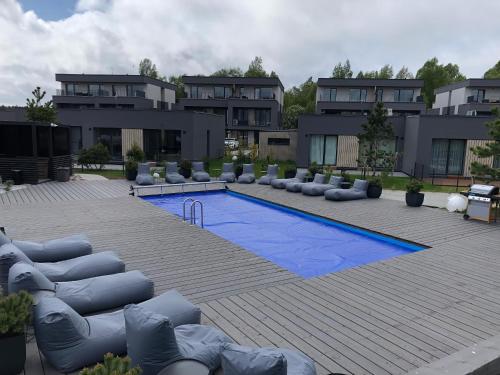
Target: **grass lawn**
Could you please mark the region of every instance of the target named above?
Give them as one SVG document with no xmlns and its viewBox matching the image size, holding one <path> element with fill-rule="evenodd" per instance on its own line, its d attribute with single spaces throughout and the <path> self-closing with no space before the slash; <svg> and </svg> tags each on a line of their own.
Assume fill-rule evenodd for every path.
<svg viewBox="0 0 500 375">
<path fill-rule="evenodd" d="M 410 179 L 409 177 L 401 177 L 389 176 L 382 179 L 383 184 L 383 188 L 393 190 L 406 190 L 406 185 Z M 423 192 L 427 191 L 428 192 L 443 192 L 447 193 L 456 192 L 456 186 L 443 186 L 433 185 L 428 182 L 424 182 L 424 185 L 422 189 Z M 459 187 L 458 191 L 463 190 L 463 187 Z"/>
<path fill-rule="evenodd" d="M 99 175 L 105 177 L 109 179 L 124 179 L 125 177 L 124 172 L 121 170 L 115 170 L 105 169 L 101 170 L 89 169 L 84 169 L 78 168 L 74 168 L 74 173 L 81 174 L 92 174 Z"/>
</svg>

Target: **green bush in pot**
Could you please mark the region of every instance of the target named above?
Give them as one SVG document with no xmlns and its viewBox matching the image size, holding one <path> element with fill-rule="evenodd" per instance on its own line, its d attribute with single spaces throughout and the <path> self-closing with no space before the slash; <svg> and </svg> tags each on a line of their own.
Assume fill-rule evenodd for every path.
<svg viewBox="0 0 500 375">
<path fill-rule="evenodd" d="M 85 367 L 80 373 L 80 375 L 140 375 L 142 372 L 140 368 L 138 367 L 131 368 L 131 361 L 129 357 L 123 357 L 115 356 L 111 353 L 105 354 L 103 363 L 98 364 L 91 369 Z"/>
<path fill-rule="evenodd" d="M 411 207 L 419 207 L 423 204 L 424 198 L 424 194 L 420 192 L 423 187 L 423 183 L 417 179 L 413 178 L 407 183 L 406 188 L 407 192 L 405 198 L 407 205 Z"/>
</svg>

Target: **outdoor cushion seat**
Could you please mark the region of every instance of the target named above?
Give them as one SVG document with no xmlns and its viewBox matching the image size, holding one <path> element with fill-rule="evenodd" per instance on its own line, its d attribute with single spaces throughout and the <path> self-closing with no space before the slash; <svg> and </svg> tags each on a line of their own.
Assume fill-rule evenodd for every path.
<svg viewBox="0 0 500 375">
<path fill-rule="evenodd" d="M 206 182 L 210 181 L 210 176 L 204 169 L 204 163 L 202 162 L 192 162 L 192 177 L 193 181 L 200 182 Z"/>
<path fill-rule="evenodd" d="M 135 181 L 137 185 L 154 185 L 155 182 L 153 177 L 150 172 L 150 167 L 148 163 L 140 163 L 138 166 L 138 173 Z"/>
<path fill-rule="evenodd" d="M 69 259 L 81 256 L 92 254 L 92 247 L 86 235 L 80 234 L 70 236 L 51 240 L 39 243 L 39 242 L 15 240 L 10 239 L 0 231 L 0 246 L 7 244 L 12 243 L 20 250 L 31 260 L 37 262 L 52 262 Z"/>
<path fill-rule="evenodd" d="M 173 362 L 183 359 L 194 359 L 206 365 L 209 369 L 214 370 L 220 366 L 220 353 L 223 344 L 233 342 L 230 338 L 216 328 L 195 324 L 181 325 L 175 328 L 168 316 L 161 314 L 155 313 L 139 305 L 127 305 L 124 310 L 126 332 L 127 354 L 132 359 L 132 366 L 138 366 L 143 370 L 142 375 L 156 375 L 164 368 Z"/>
<path fill-rule="evenodd" d="M 166 165 L 165 181 L 172 184 L 185 183 L 185 179 L 182 175 L 178 173 L 177 162 L 167 162 Z"/>
<path fill-rule="evenodd" d="M 231 183 L 235 182 L 236 178 L 234 171 L 234 167 L 233 163 L 223 163 L 222 170 L 222 172 L 218 179 L 221 181 L 225 181 L 229 183 Z"/>
<path fill-rule="evenodd" d="M 8 287 L 9 293 L 16 293 L 22 290 L 28 291 L 34 295 L 36 300 L 44 296 L 55 296 L 63 301 L 80 314 L 85 314 L 120 307 L 130 303 L 137 303 L 152 298 L 154 294 L 154 286 L 152 281 L 138 271 L 132 271 L 74 281 L 62 282 L 52 282 L 33 266 L 25 263 L 19 262 L 12 266 L 9 272 Z"/>
<path fill-rule="evenodd" d="M 239 176 L 237 182 L 243 184 L 250 184 L 254 182 L 255 182 L 255 176 L 254 171 L 253 164 L 243 164 L 243 171 L 242 175 Z"/>
<path fill-rule="evenodd" d="M 313 183 L 318 184 L 323 184 L 325 180 L 325 175 L 316 173 L 314 177 L 313 182 L 309 183 L 303 182 L 290 182 L 286 184 L 286 190 L 290 192 L 301 192 L 303 187 L 308 185 L 309 184 Z"/>
<path fill-rule="evenodd" d="M 268 165 L 267 169 L 267 173 L 258 180 L 258 184 L 265 185 L 270 185 L 272 181 L 273 180 L 278 178 L 278 165 L 274 164 L 275 165 Z"/>
<path fill-rule="evenodd" d="M 119 310 L 113 312 L 83 317 L 57 297 L 44 297 L 35 305 L 33 315 L 33 324 L 38 347 L 52 366 L 60 372 L 67 373 L 75 371 L 83 367 L 102 361 L 104 354 L 110 352 L 116 355 L 124 355 L 127 349 L 124 312 Z M 184 324 L 200 324 L 201 310 L 175 290 L 172 290 L 146 301 L 138 305 L 155 313 L 168 317 L 174 327 Z"/>
<path fill-rule="evenodd" d="M 353 187 L 349 189 L 330 189 L 325 192 L 325 198 L 329 200 L 340 201 L 363 199 L 367 198 L 367 191 L 369 182 L 365 180 L 356 179 L 353 184 Z"/>
<path fill-rule="evenodd" d="M 243 375 L 316 375 L 316 370 L 313 362 L 310 358 L 299 352 L 287 349 L 266 347 L 262 348 L 253 348 L 241 346 L 233 344 L 224 344 L 221 355 L 221 363 L 224 375 L 230 375 L 234 374 Z"/>
<path fill-rule="evenodd" d="M 71 281 L 85 279 L 98 276 L 124 272 L 126 266 L 113 251 L 106 251 L 58 262 L 50 263 L 43 263 L 33 262 L 21 251 L 14 244 L 8 244 L 0 247 L 0 281 L 2 286 L 7 286 L 9 270 L 15 264 L 19 262 L 23 262 L 32 266 L 40 272 L 51 281 Z"/>
<path fill-rule="evenodd" d="M 286 188 L 286 184 L 292 182 L 304 182 L 306 176 L 308 172 L 306 171 L 297 171 L 295 176 L 294 178 L 282 179 L 275 179 L 271 181 L 271 185 L 273 188 L 280 189 L 284 189 Z"/>
<path fill-rule="evenodd" d="M 326 191 L 330 189 L 341 188 L 341 184 L 344 180 L 344 178 L 340 176 L 331 176 L 329 181 L 327 184 L 323 183 L 317 183 L 313 182 L 306 184 L 302 187 L 302 194 L 312 196 L 318 196 L 323 195 Z"/>
</svg>

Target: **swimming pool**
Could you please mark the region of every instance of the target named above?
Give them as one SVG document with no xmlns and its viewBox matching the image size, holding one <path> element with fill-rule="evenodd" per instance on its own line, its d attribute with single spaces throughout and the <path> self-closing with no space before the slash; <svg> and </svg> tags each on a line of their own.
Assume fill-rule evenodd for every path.
<svg viewBox="0 0 500 375">
<path fill-rule="evenodd" d="M 425 248 L 415 244 L 402 241 L 292 209 L 277 205 L 270 202 L 229 191 L 218 191 L 142 197 L 148 202 L 182 218 L 183 202 L 187 197 L 204 202 L 204 223 L 205 229 L 238 245 L 253 253 L 305 278 L 313 277 L 414 252 Z"/>
</svg>

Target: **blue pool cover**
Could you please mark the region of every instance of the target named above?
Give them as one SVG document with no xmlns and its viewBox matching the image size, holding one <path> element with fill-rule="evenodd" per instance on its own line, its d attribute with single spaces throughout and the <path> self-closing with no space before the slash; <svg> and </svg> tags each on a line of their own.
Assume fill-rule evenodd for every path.
<svg viewBox="0 0 500 375">
<path fill-rule="evenodd" d="M 189 197 L 203 202 L 205 217 L 204 224 L 206 229 L 242 247 L 255 254 L 305 278 L 313 277 L 421 250 L 423 247 L 394 239 L 322 218 L 229 191 L 218 191 L 143 197 L 146 201 L 167 211 L 182 217 L 183 201 Z"/>
</svg>

